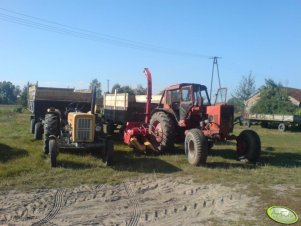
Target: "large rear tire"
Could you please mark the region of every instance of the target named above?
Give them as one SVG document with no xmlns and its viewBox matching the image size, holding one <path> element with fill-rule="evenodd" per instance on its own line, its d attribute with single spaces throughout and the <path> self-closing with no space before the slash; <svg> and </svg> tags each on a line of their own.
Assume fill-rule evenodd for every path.
<svg viewBox="0 0 301 226">
<path fill-rule="evenodd" d="M 246 159 L 250 162 L 254 162 L 253 163 L 257 161 L 260 155 L 261 151 L 261 143 L 260 139 L 258 135 L 255 131 L 251 130 L 245 130 L 241 132 L 237 139 L 237 150 L 238 158 L 241 159 Z"/>
<path fill-rule="evenodd" d="M 149 129 L 152 139 L 152 143 L 157 150 L 162 153 L 167 152 L 172 152 L 170 151 L 174 148 L 175 132 L 175 125 L 173 120 L 169 115 L 164 112 L 157 112 L 152 115 L 150 122 Z"/>
<path fill-rule="evenodd" d="M 35 123 L 34 138 L 34 139 L 39 140 L 41 140 L 42 139 L 43 127 L 41 122 L 37 122 L 38 123 Z"/>
<path fill-rule="evenodd" d="M 200 165 L 205 165 L 207 159 L 208 151 L 208 141 L 206 137 L 201 133 L 199 129 L 193 129 L 189 130 L 185 138 L 185 151 L 187 155 L 188 161 L 191 165 L 197 166 Z"/>
<path fill-rule="evenodd" d="M 56 157 L 57 159 L 58 148 L 57 141 L 54 139 L 50 139 L 49 141 L 49 145 L 50 159 L 51 167 L 55 167 L 57 166 L 57 162 Z"/>
</svg>

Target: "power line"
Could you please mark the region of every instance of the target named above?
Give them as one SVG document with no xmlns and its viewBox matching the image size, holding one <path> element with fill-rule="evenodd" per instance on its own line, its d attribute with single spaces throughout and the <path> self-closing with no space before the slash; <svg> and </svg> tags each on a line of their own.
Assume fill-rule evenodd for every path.
<svg viewBox="0 0 301 226">
<path fill-rule="evenodd" d="M 171 55 L 175 55 L 191 57 L 202 58 L 208 58 L 208 56 L 196 53 L 194 53 L 178 50 L 157 46 L 150 44 L 141 42 L 133 41 L 121 38 L 84 29 L 62 24 L 57 22 L 51 21 L 21 13 L 6 9 L 0 7 L 0 10 L 7 13 L 0 12 L 0 20 L 13 23 L 20 25 L 55 33 L 93 41 L 105 43 L 121 47 L 134 49 L 139 50 L 145 50 L 153 52 L 159 52 Z"/>
<path fill-rule="evenodd" d="M 215 66 L 216 66 L 218 78 L 219 85 L 219 89 L 221 89 L 221 84 L 219 72 L 218 61 L 219 58 L 222 58 L 220 57 L 215 56 L 208 59 L 213 59 L 212 74 L 211 79 L 210 94 L 210 99 L 211 101 L 212 89 L 213 82 L 214 76 L 214 70 Z"/>
</svg>

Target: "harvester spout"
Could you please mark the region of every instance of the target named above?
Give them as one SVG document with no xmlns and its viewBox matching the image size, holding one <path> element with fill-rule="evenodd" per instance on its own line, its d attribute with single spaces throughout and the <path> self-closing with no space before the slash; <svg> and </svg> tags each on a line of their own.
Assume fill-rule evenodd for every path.
<svg viewBox="0 0 301 226">
<path fill-rule="evenodd" d="M 151 102 L 152 96 L 152 81 L 151 74 L 148 68 L 146 68 L 145 67 L 144 72 L 147 78 L 147 99 L 146 103 L 145 118 L 145 123 L 147 123 L 148 124 L 150 120 Z"/>
</svg>

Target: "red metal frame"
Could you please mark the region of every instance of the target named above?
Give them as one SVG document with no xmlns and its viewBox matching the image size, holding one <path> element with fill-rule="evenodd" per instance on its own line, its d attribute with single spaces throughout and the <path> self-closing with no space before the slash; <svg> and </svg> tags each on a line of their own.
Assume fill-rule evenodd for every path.
<svg viewBox="0 0 301 226">
<path fill-rule="evenodd" d="M 139 145 L 135 146 L 135 142 L 133 142 L 133 138 L 140 138 L 141 142 L 145 142 L 148 141 L 147 138 L 149 133 L 148 130 L 148 126 L 150 119 L 151 104 L 152 94 L 152 77 L 150 72 L 148 68 L 145 68 L 144 71 L 145 74 L 147 79 L 147 97 L 145 114 L 145 118 L 144 122 L 128 122 L 126 123 L 126 127 L 124 133 L 124 143 L 128 144 L 129 145 L 134 145 L 136 149 L 141 149 Z"/>
</svg>

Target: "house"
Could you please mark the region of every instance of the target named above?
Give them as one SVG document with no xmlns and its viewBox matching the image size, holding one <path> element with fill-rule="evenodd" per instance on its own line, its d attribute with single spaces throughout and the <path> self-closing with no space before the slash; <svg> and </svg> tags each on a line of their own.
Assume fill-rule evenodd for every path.
<svg viewBox="0 0 301 226">
<path fill-rule="evenodd" d="M 289 100 L 295 105 L 301 107 L 301 89 L 299 89 L 288 87 L 283 87 L 283 88 L 288 94 Z M 246 113 L 250 113 L 250 109 L 257 103 L 260 98 L 260 91 L 258 91 L 247 100 L 244 102 L 245 106 L 245 111 Z"/>
</svg>

